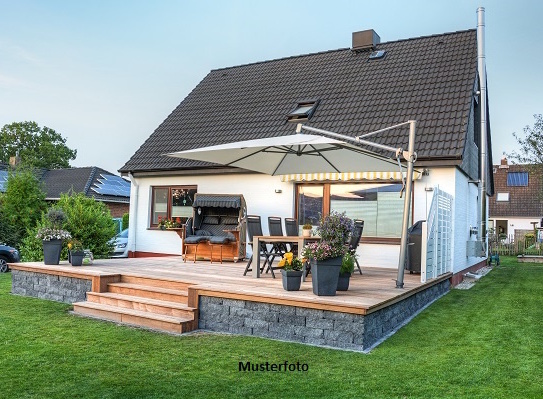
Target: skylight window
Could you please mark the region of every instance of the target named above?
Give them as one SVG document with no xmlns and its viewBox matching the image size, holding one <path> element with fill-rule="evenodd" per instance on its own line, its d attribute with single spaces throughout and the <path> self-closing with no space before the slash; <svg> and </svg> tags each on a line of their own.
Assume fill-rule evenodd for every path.
<svg viewBox="0 0 543 399">
<path fill-rule="evenodd" d="M 524 187 L 528 186 L 528 172 L 508 172 L 507 177 L 507 186 L 514 187 Z"/>
<path fill-rule="evenodd" d="M 377 50 L 372 52 L 369 57 L 370 61 L 372 59 L 379 59 L 384 57 L 386 53 L 386 50 Z"/>
<path fill-rule="evenodd" d="M 296 106 L 287 116 L 288 121 L 294 121 L 307 120 L 311 118 L 315 111 L 318 105 L 318 100 L 311 101 L 307 101 L 299 102 Z"/>
</svg>

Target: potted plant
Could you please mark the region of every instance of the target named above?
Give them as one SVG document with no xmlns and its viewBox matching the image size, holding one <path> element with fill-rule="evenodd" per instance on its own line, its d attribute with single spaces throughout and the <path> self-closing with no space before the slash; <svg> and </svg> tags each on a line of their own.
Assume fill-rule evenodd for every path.
<svg viewBox="0 0 543 399">
<path fill-rule="evenodd" d="M 85 255 L 84 249 L 82 244 L 79 240 L 75 239 L 73 239 L 68 243 L 68 247 L 70 258 L 70 262 L 72 266 L 81 266 L 83 262 L 83 257 L 84 259 Z"/>
<path fill-rule="evenodd" d="M 302 229 L 302 233 L 303 237 L 311 237 L 312 233 L 312 228 L 313 228 L 312 224 L 308 223 L 307 223 L 303 225 Z"/>
<path fill-rule="evenodd" d="M 43 227 L 39 229 L 36 238 L 42 239 L 44 258 L 44 264 L 49 265 L 58 265 L 60 260 L 60 255 L 62 248 L 62 240 L 71 238 L 70 233 L 62 229 L 62 226 L 66 220 L 66 216 L 62 210 L 52 208 L 47 212 Z"/>
<path fill-rule="evenodd" d="M 287 252 L 278 263 L 278 267 L 281 268 L 282 280 L 283 288 L 288 291 L 296 291 L 300 289 L 301 283 L 301 279 L 303 272 L 303 262 L 306 260 L 295 257 L 292 252 Z"/>
<path fill-rule="evenodd" d="M 336 294 L 340 270 L 343 258 L 348 250 L 348 245 L 347 240 L 354 227 L 353 221 L 347 217 L 345 212 L 340 213 L 336 211 L 331 211 L 330 214 L 321 218 L 320 224 L 317 228 L 317 232 L 320 236 L 322 240 L 306 245 L 303 250 L 302 255 L 311 261 L 312 285 L 314 294 L 321 296 L 332 296 Z"/>
<path fill-rule="evenodd" d="M 343 256 L 339 275 L 338 279 L 338 283 L 337 290 L 340 291 L 347 291 L 349 286 L 350 278 L 354 270 L 354 266 L 355 262 L 356 254 L 348 252 Z"/>
</svg>

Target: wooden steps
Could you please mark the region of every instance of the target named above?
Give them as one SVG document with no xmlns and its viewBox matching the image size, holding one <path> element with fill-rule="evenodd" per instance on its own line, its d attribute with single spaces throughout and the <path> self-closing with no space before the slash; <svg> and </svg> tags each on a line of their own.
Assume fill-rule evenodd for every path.
<svg viewBox="0 0 543 399">
<path fill-rule="evenodd" d="M 87 292 L 87 301 L 74 303 L 74 312 L 79 314 L 132 325 L 169 332 L 180 333 L 191 331 L 197 328 L 197 309 L 187 306 L 188 298 L 188 284 L 181 282 L 163 280 L 134 276 L 127 276 L 121 275 L 121 282 L 107 284 L 107 292 Z"/>
</svg>

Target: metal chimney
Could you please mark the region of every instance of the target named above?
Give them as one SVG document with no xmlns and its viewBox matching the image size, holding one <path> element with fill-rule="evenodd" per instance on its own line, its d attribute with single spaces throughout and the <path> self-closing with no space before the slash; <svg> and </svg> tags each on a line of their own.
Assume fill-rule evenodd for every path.
<svg viewBox="0 0 543 399">
<path fill-rule="evenodd" d="M 477 9 L 478 20 L 477 29 L 478 57 L 478 71 L 480 83 L 480 104 L 481 108 L 480 133 L 480 170 L 479 193 L 479 213 L 480 217 L 479 232 L 479 239 L 483 246 L 484 254 L 480 256 L 487 256 L 487 200 L 486 196 L 487 188 L 488 159 L 487 148 L 487 97 L 486 74 L 485 37 L 485 29 L 484 6 Z"/>
</svg>

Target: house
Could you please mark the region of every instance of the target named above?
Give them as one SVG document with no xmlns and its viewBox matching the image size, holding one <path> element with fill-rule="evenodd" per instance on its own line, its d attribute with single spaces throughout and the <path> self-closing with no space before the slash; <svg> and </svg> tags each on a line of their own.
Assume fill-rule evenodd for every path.
<svg viewBox="0 0 543 399">
<path fill-rule="evenodd" d="M 56 169 L 48 170 L 44 169 L 36 171 L 36 176 L 43 185 L 43 189 L 46 194 L 46 201 L 54 202 L 60 199 L 61 194 L 67 194 L 71 192 L 80 193 L 93 198 L 104 203 L 110 211 L 113 218 L 120 219 L 124 214 L 129 212 L 130 198 L 130 183 L 126 180 L 103 169 L 96 167 L 72 167 L 74 168 Z M 7 164 L 3 167 L 0 166 L 0 192 L 5 191 L 5 183 L 7 180 Z"/>
<path fill-rule="evenodd" d="M 417 123 L 416 145 L 417 158 L 412 205 L 412 223 L 434 215 L 431 204 L 440 202 L 432 199 L 440 192 L 448 202 L 446 225 L 441 222 L 428 226 L 447 239 L 447 269 L 461 279 L 461 273 L 484 265 L 486 255 L 474 249 L 481 208 L 477 203 L 480 159 L 482 101 L 477 63 L 477 32 L 473 29 L 381 43 L 378 35 L 372 30 L 354 33 L 352 47 L 212 70 L 156 129 L 119 171 L 131 178 L 131 250 L 133 256 L 181 254 L 181 243 L 178 235 L 156 229 L 159 217 L 191 216 L 192 208 L 179 201 L 179 192 L 244 194 L 248 214 L 259 214 L 265 222 L 268 216 L 297 217 L 300 225 L 307 222 L 315 223 L 318 215 L 334 209 L 347 212 L 350 217 L 365 219 L 360 260 L 364 266 L 397 267 L 403 207 L 401 174 L 374 173 L 353 167 L 353 174 L 317 174 L 271 176 L 210 163 L 170 157 L 167 153 L 237 141 L 291 135 L 300 121 L 312 127 L 329 130 L 353 137 L 414 119 Z M 407 131 L 399 129 L 373 136 L 371 140 L 391 146 L 407 148 Z M 490 128 L 485 124 L 486 154 L 491 154 Z M 493 193 L 493 175 L 487 172 L 487 196 Z M 491 172 L 492 160 L 488 155 L 485 169 Z M 263 222 L 264 235 L 268 226 Z"/>
<path fill-rule="evenodd" d="M 489 227 L 495 229 L 495 232 L 510 241 L 514 241 L 516 236 L 522 236 L 529 232 L 533 232 L 534 227 L 543 227 L 543 188 L 541 168 L 535 165 L 509 164 L 507 158 L 503 157 L 499 165 L 494 165 L 493 170 L 495 185 L 495 196 L 491 198 L 489 205 Z"/>
</svg>

